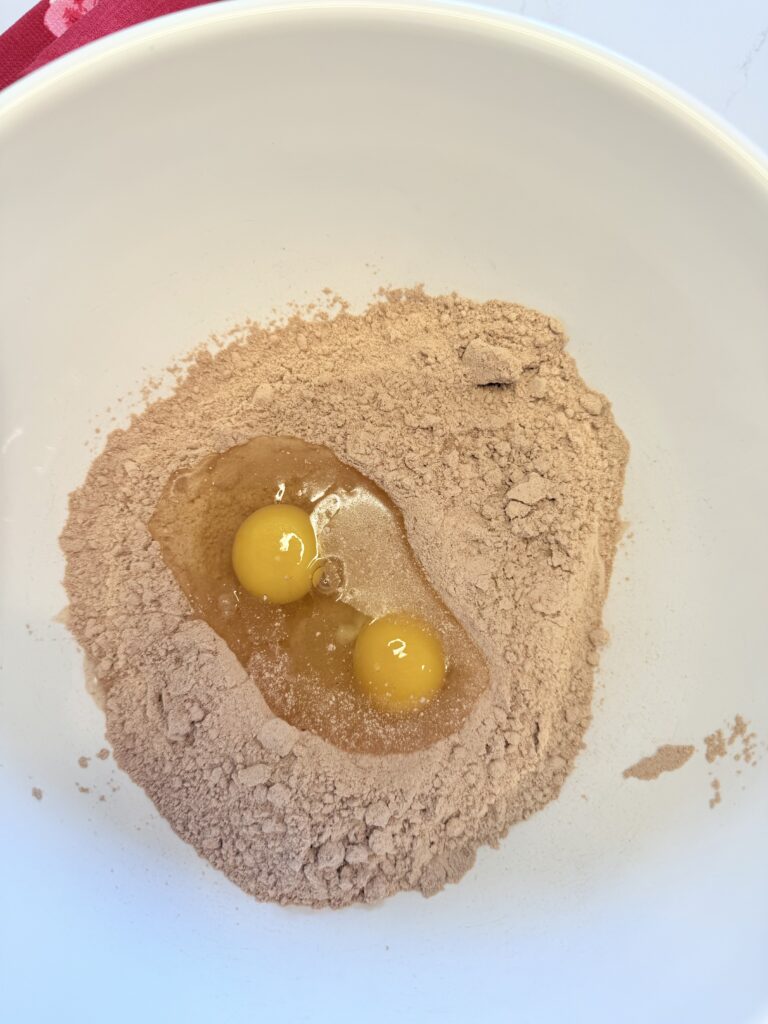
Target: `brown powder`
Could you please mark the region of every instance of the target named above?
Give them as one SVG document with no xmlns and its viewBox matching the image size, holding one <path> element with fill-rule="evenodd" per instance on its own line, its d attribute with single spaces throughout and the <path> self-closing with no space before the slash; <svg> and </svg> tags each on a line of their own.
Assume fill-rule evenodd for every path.
<svg viewBox="0 0 768 1024">
<path fill-rule="evenodd" d="M 736 714 L 733 725 L 727 742 L 730 747 L 739 741 L 741 745 L 741 752 L 734 755 L 734 760 L 740 760 L 743 758 L 747 764 L 751 764 L 755 762 L 757 734 L 749 731 L 749 722 L 744 719 L 741 715 Z"/>
<path fill-rule="evenodd" d="M 418 291 L 389 292 L 362 315 L 295 317 L 283 326 L 242 328 L 218 354 L 198 350 L 172 397 L 153 403 L 124 430 L 114 431 L 72 501 L 63 537 L 71 626 L 106 702 L 107 732 L 116 760 L 147 792 L 178 833 L 240 886 L 260 899 L 319 906 L 375 901 L 406 888 L 432 894 L 470 869 L 479 844 L 496 844 L 509 828 L 556 797 L 577 755 L 590 717 L 593 671 L 605 636 L 599 622 L 620 527 L 618 514 L 628 448 L 603 398 L 587 390 L 567 354 L 561 325 L 541 313 L 503 302 L 475 303 L 457 296 L 430 297 Z M 432 584 L 487 658 L 491 682 L 458 732 L 419 752 L 382 756 L 344 753 L 311 733 L 299 731 L 271 714 L 257 685 L 210 626 L 195 618 L 146 527 L 170 473 L 260 435 L 288 435 L 325 445 L 379 485 L 402 510 L 410 544 Z"/>
<path fill-rule="evenodd" d="M 721 789 L 719 780 L 716 778 L 711 781 L 711 787 L 713 791 L 713 794 L 709 801 L 709 808 L 712 809 L 720 803 L 722 799 Z"/>
<path fill-rule="evenodd" d="M 718 758 L 726 756 L 727 750 L 723 730 L 719 729 L 711 734 L 706 736 L 704 741 L 706 749 L 705 755 L 707 762 L 712 763 Z"/>
<path fill-rule="evenodd" d="M 102 748 L 97 752 L 96 757 L 102 761 L 108 759 L 109 755 L 109 750 L 106 748 Z"/>
<path fill-rule="evenodd" d="M 646 781 L 656 780 L 662 773 L 677 770 L 688 761 L 695 751 L 695 747 L 691 745 L 663 745 L 652 755 L 644 758 L 622 772 L 625 778 L 634 778 Z"/>
<path fill-rule="evenodd" d="M 730 734 L 727 742 L 729 746 L 733 745 L 738 739 L 746 736 L 748 728 L 748 722 L 739 714 L 737 714 L 734 719 Z"/>
<path fill-rule="evenodd" d="M 706 759 L 711 765 L 716 759 L 729 757 L 734 762 L 755 766 L 758 762 L 758 738 L 756 732 L 750 730 L 750 723 L 742 715 L 736 714 L 731 727 L 720 728 L 705 737 Z M 714 792 L 709 801 L 710 808 L 714 808 L 722 801 L 723 793 L 720 780 L 711 776 L 714 769 L 710 769 L 711 786 Z M 741 767 L 734 774 L 741 775 Z"/>
<path fill-rule="evenodd" d="M 33 787 L 31 791 L 33 798 L 39 801 L 43 799 L 43 791 L 38 787 Z"/>
<path fill-rule="evenodd" d="M 88 768 L 90 762 L 89 758 L 83 755 L 78 758 L 78 763 L 79 767 L 84 769 Z"/>
</svg>

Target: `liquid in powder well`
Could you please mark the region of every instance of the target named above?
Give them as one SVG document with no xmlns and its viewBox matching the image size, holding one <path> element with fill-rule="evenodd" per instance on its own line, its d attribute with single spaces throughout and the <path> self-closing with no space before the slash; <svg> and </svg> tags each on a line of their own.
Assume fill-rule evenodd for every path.
<svg viewBox="0 0 768 1024">
<path fill-rule="evenodd" d="M 288 437 L 260 437 L 205 459 L 169 478 L 149 525 L 167 563 L 196 613 L 224 639 L 258 685 L 271 711 L 300 729 L 310 731 L 346 751 L 380 754 L 409 752 L 423 748 L 458 730 L 488 682 L 488 668 L 480 651 L 433 590 L 410 547 L 401 513 L 380 487 L 341 461 L 327 448 Z M 357 688 L 352 669 L 352 653 L 357 635 L 365 623 L 393 611 L 418 616 L 439 633 L 446 660 L 446 679 L 440 693 L 425 706 L 404 715 L 377 710 Z M 285 605 L 271 604 L 243 590 L 230 564 L 233 540 L 241 523 L 257 508 L 279 501 L 303 508 L 311 517 L 318 543 L 318 561 L 310 594 Z"/>
</svg>

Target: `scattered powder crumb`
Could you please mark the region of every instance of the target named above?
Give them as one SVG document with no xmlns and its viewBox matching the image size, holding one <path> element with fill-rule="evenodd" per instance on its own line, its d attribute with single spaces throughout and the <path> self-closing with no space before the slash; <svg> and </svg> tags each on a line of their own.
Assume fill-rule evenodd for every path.
<svg viewBox="0 0 768 1024">
<path fill-rule="evenodd" d="M 640 780 L 649 781 L 657 779 L 661 774 L 679 769 L 688 761 L 695 751 L 695 747 L 691 745 L 663 745 L 658 748 L 655 754 L 642 759 L 623 771 L 624 778 L 635 778 Z"/>
<path fill-rule="evenodd" d="M 283 325 L 248 324 L 228 336 L 226 347 L 201 346 L 181 365 L 174 394 L 153 402 L 123 430 L 114 430 L 71 501 L 63 537 L 71 630 L 82 646 L 103 698 L 113 757 L 147 792 L 178 833 L 242 888 L 260 899 L 314 906 L 372 903 L 406 888 L 431 895 L 469 870 L 482 843 L 496 845 L 512 824 L 528 818 L 557 796 L 580 750 L 591 715 L 594 670 L 604 641 L 601 614 L 621 525 L 618 516 L 628 449 L 606 399 L 587 389 L 568 353 L 561 324 L 544 314 L 503 301 L 477 303 L 455 295 L 435 297 L 415 290 L 387 292 L 363 314 L 317 312 L 312 320 L 295 315 Z M 288 435 L 323 445 L 381 485 L 403 512 L 411 545 L 433 585 L 487 656 L 490 684 L 459 731 L 420 752 L 399 756 L 350 755 L 286 723 L 275 745 L 274 719 L 253 677 L 205 622 L 196 619 L 146 527 L 170 473 L 260 435 Z"/>
<path fill-rule="evenodd" d="M 712 810 L 716 805 L 720 803 L 722 799 L 719 780 L 716 778 L 711 781 L 711 785 L 713 792 L 713 794 L 709 801 L 709 806 Z"/>
<path fill-rule="evenodd" d="M 110 751 L 106 748 L 101 748 L 96 755 L 97 758 L 103 761 L 109 758 Z"/>
<path fill-rule="evenodd" d="M 43 792 L 41 788 L 37 787 L 33 787 L 31 791 L 32 796 L 38 801 L 42 800 L 43 796 Z"/>
<path fill-rule="evenodd" d="M 735 717 L 728 740 L 728 745 L 731 746 L 737 739 L 746 735 L 748 724 L 744 718 L 739 713 Z"/>
<path fill-rule="evenodd" d="M 737 714 L 735 717 L 731 732 L 727 742 L 729 747 L 738 741 L 741 741 L 741 751 L 734 755 L 736 760 L 743 759 L 746 763 L 750 764 L 754 762 L 755 758 L 757 738 L 757 733 L 749 731 L 749 722 L 745 720 L 742 716 Z"/>
<path fill-rule="evenodd" d="M 726 756 L 727 751 L 724 734 L 721 728 L 704 738 L 706 750 L 705 754 L 707 762 L 712 763 L 718 758 Z"/>
<path fill-rule="evenodd" d="M 89 757 L 83 756 L 78 757 L 78 763 L 80 767 L 84 769 L 88 768 L 90 761 Z"/>
<path fill-rule="evenodd" d="M 711 765 L 717 760 L 731 756 L 732 761 L 755 765 L 757 758 L 757 734 L 749 729 L 750 723 L 737 713 L 731 726 L 725 729 L 719 728 L 704 738 L 704 752 L 707 763 Z M 662 746 L 653 757 L 643 759 L 635 765 L 623 772 L 624 776 L 646 779 L 655 779 L 664 771 L 674 770 L 684 765 L 696 749 L 692 746 Z M 722 802 L 722 789 L 720 779 L 712 777 L 710 769 L 710 783 L 713 793 L 709 801 L 710 809 Z M 741 770 L 737 769 L 736 774 L 740 776 Z M 738 744 L 738 749 L 730 749 Z"/>
<path fill-rule="evenodd" d="M 712 765 L 717 759 L 729 757 L 735 762 L 756 766 L 758 759 L 758 738 L 756 732 L 750 730 L 750 723 L 742 715 L 736 714 L 731 725 L 719 729 L 704 738 L 706 761 Z M 711 809 L 722 801 L 722 787 L 719 779 L 711 777 L 711 785 L 714 793 L 708 802 Z M 742 774 L 741 767 L 734 772 L 737 776 Z"/>
<path fill-rule="evenodd" d="M 81 785 L 78 785 L 78 788 L 79 792 L 85 794 L 90 793 L 90 787 L 85 786 Z"/>
</svg>

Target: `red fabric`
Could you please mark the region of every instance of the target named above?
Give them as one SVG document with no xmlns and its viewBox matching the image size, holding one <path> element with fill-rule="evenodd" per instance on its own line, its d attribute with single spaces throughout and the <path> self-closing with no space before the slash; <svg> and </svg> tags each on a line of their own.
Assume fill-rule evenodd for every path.
<svg viewBox="0 0 768 1024">
<path fill-rule="evenodd" d="M 208 0 L 43 0 L 0 36 L 0 90 L 31 71 L 80 46 L 128 26 L 175 11 L 200 5 Z"/>
</svg>

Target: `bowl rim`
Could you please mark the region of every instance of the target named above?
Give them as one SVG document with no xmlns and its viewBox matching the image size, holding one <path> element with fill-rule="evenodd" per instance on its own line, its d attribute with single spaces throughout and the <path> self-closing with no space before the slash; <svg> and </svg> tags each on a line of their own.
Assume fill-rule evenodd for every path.
<svg viewBox="0 0 768 1024">
<path fill-rule="evenodd" d="M 214 24 L 264 18 L 299 18 L 303 15 L 324 14 L 337 17 L 383 17 L 400 21 L 430 19 L 439 22 L 474 23 L 511 39 L 522 38 L 585 66 L 598 67 L 607 73 L 613 88 L 627 88 L 643 95 L 645 100 L 692 127 L 738 164 L 768 192 L 768 152 L 715 111 L 661 75 L 616 52 L 568 30 L 558 28 L 532 18 L 464 0 L 415 0 L 411 2 L 383 0 L 219 0 L 163 15 L 111 33 L 59 57 L 19 79 L 0 93 L 0 136 L 18 117 L 22 118 L 32 99 L 54 97 L 57 83 L 79 75 L 98 75 L 101 68 L 121 60 L 128 62 L 153 48 L 153 43 L 176 36 L 179 43 L 187 33 L 201 33 Z"/>
</svg>

